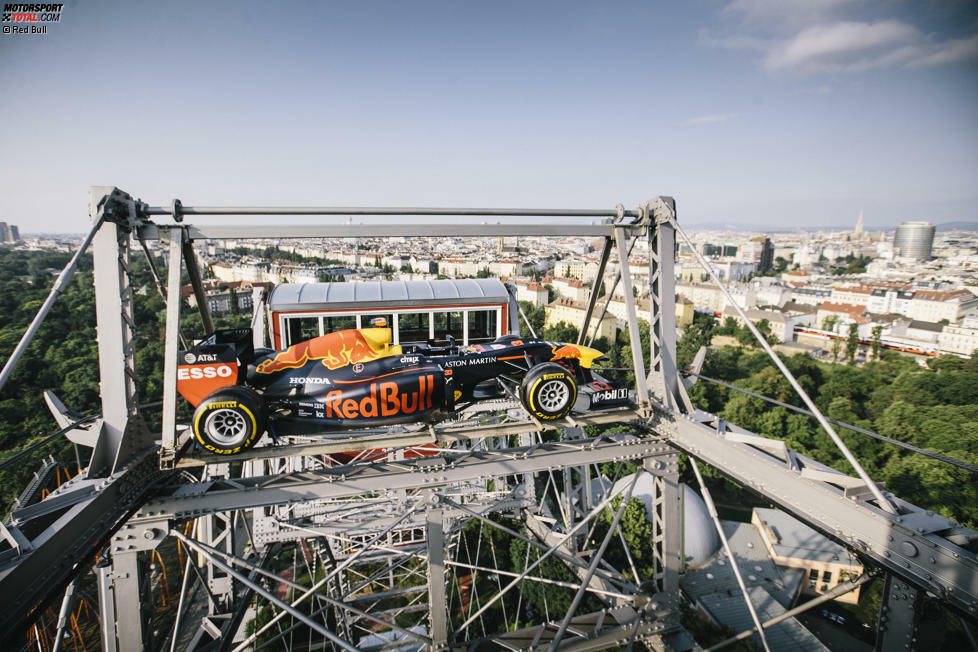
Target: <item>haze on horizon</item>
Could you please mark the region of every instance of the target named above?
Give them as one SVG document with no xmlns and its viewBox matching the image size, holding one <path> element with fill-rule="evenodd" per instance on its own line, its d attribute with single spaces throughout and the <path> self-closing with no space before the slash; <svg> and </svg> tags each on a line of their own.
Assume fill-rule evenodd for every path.
<svg viewBox="0 0 978 652">
<path fill-rule="evenodd" d="M 87 231 L 87 187 L 112 183 L 156 205 L 178 197 L 189 205 L 368 205 L 609 207 L 620 201 L 630 208 L 659 193 L 676 196 L 682 223 L 852 225 L 862 209 L 867 230 L 918 218 L 936 223 L 978 220 L 978 3 L 957 1 L 747 0 L 693 0 L 687 3 L 493 3 L 460 5 L 446 2 L 291 3 L 70 3 L 46 36 L 0 34 L 0 219 L 20 226 L 22 233 Z"/>
</svg>

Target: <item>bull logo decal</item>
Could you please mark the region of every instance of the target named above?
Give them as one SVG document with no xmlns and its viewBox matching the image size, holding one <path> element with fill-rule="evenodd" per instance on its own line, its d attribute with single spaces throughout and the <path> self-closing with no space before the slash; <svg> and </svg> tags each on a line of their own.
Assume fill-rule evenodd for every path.
<svg viewBox="0 0 978 652">
<path fill-rule="evenodd" d="M 553 351 L 552 350 L 553 355 L 552 360 L 565 359 L 580 359 L 582 355 L 580 348 L 575 345 L 568 345 L 561 346 L 560 348 L 552 347 Z"/>
<path fill-rule="evenodd" d="M 344 330 L 325 335 L 296 344 L 277 354 L 274 358 L 264 361 L 257 366 L 256 371 L 263 374 L 269 374 L 286 369 L 303 367 L 309 361 L 320 360 L 324 366 L 331 370 L 353 364 L 375 360 L 385 356 L 385 352 L 374 351 L 359 330 Z"/>
</svg>

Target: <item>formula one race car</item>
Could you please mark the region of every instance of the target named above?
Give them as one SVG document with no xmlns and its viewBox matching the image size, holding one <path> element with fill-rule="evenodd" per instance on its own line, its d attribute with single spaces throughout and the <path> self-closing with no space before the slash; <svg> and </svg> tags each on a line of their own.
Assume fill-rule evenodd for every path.
<svg viewBox="0 0 978 652">
<path fill-rule="evenodd" d="M 489 343 L 457 347 L 449 335 L 447 347 L 391 345 L 392 331 L 382 323 L 377 327 L 337 331 L 292 345 L 284 351 L 253 350 L 251 329 L 218 331 L 179 356 L 177 391 L 196 408 L 192 422 L 193 434 L 201 446 L 217 454 L 235 454 L 251 446 L 266 429 L 273 435 L 315 434 L 331 430 L 381 426 L 412 422 L 437 422 L 475 402 L 504 396 L 518 397 L 525 411 L 541 422 L 552 422 L 566 416 L 573 409 L 594 409 L 627 404 L 629 389 L 613 387 L 591 371 L 591 364 L 604 354 L 592 348 L 508 335 Z"/>
</svg>

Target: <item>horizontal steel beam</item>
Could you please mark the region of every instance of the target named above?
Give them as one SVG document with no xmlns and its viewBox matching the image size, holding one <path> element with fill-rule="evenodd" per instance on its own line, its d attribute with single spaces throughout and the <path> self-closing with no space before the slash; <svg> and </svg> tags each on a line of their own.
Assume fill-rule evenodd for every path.
<svg viewBox="0 0 978 652">
<path fill-rule="evenodd" d="M 250 224 L 218 225 L 193 224 L 187 226 L 189 240 L 222 239 L 278 239 L 376 237 L 486 237 L 511 236 L 546 237 L 608 237 L 616 227 L 610 224 L 564 223 L 542 224 L 537 221 L 525 221 L 516 223 L 409 223 L 322 224 L 287 225 L 277 224 L 254 225 Z M 156 225 L 149 224 L 139 227 L 138 234 L 141 239 L 158 241 L 160 230 Z M 626 225 L 619 227 L 629 231 L 643 227 Z"/>
<path fill-rule="evenodd" d="M 0 641 L 7 640 L 38 605 L 55 595 L 69 579 L 76 576 L 81 562 L 92 556 L 129 513 L 137 507 L 160 474 L 155 451 L 147 450 L 110 477 L 100 479 L 98 488 L 79 502 L 70 501 L 63 513 L 32 539 L 30 552 L 0 568 Z M 18 524 L 23 527 L 30 525 L 22 513 Z M 51 517 L 42 511 L 37 512 L 42 520 Z M 43 501 L 37 506 L 43 506 L 47 501 Z"/>
<path fill-rule="evenodd" d="M 314 536 L 362 535 L 369 534 L 386 527 L 396 519 L 396 515 L 379 515 L 368 521 L 370 523 L 339 521 L 335 523 L 321 523 L 312 518 L 289 520 L 262 519 L 256 520 L 253 529 L 253 539 L 256 545 L 266 545 L 276 542 L 296 541 Z M 536 502 L 527 498 L 517 500 L 510 497 L 505 497 L 497 501 L 476 501 L 467 504 L 484 513 L 507 511 L 513 511 L 534 506 Z M 442 511 L 447 519 L 466 518 L 470 515 L 464 510 L 447 507 Z M 408 521 L 401 529 L 424 528 L 423 514 L 418 521 Z"/>
<path fill-rule="evenodd" d="M 788 467 L 785 462 L 743 442 L 728 441 L 711 427 L 688 418 L 663 414 L 661 420 L 652 429 L 689 454 L 716 468 L 729 477 L 759 493 L 797 517 L 865 558 L 871 559 L 886 570 L 940 597 L 961 611 L 974 617 L 978 612 L 978 559 L 975 554 L 950 542 L 938 533 L 958 529 L 958 525 L 939 515 L 924 511 L 898 499 L 890 498 L 900 509 L 898 514 L 890 514 L 868 503 L 847 498 L 844 489 L 825 481 L 803 477 L 799 471 Z"/>
<path fill-rule="evenodd" d="M 465 441 L 522 434 L 544 430 L 612 423 L 622 423 L 639 418 L 640 414 L 632 408 L 623 408 L 573 416 L 573 421 L 567 418 L 555 423 L 540 424 L 530 421 L 517 421 L 503 424 L 434 426 L 431 430 L 422 430 L 411 433 L 367 433 L 342 437 L 326 437 L 314 442 L 276 446 L 265 446 L 249 449 L 232 457 L 207 453 L 202 451 L 194 450 L 180 457 L 176 463 L 176 467 L 191 467 L 254 459 L 263 459 L 341 453 L 358 451 L 439 445 Z"/>
<path fill-rule="evenodd" d="M 143 212 L 147 215 L 201 215 L 270 216 L 274 215 L 357 216 L 472 216 L 555 217 L 616 218 L 620 213 L 614 209 L 511 208 L 445 207 L 290 207 L 286 206 L 244 207 L 213 206 L 209 207 L 190 207 L 177 203 L 177 205 L 148 207 Z M 641 216 L 637 210 L 624 210 L 621 214 L 625 217 L 637 218 Z"/>
<path fill-rule="evenodd" d="M 173 495 L 148 501 L 135 518 L 189 518 L 219 512 L 289 504 L 382 492 L 444 486 L 458 483 L 588 464 L 639 459 L 673 453 L 670 446 L 654 439 L 621 434 L 602 438 L 555 442 L 503 451 L 480 451 L 454 455 L 448 450 L 442 456 L 373 464 L 360 468 L 341 467 L 283 475 L 235 479 L 232 484 L 219 481 L 201 484 L 194 495 Z"/>
<path fill-rule="evenodd" d="M 615 617 L 618 610 L 607 610 L 573 617 L 569 630 L 578 635 L 560 642 L 559 649 L 577 652 L 604 650 L 627 646 L 630 642 L 646 640 L 654 636 L 664 636 L 681 630 L 677 627 L 667 625 L 666 613 L 657 612 L 650 615 L 643 615 L 621 625 Z M 453 651 L 489 648 L 514 649 L 548 649 L 557 628 L 555 623 L 544 624 L 460 644 L 450 645 Z"/>
</svg>

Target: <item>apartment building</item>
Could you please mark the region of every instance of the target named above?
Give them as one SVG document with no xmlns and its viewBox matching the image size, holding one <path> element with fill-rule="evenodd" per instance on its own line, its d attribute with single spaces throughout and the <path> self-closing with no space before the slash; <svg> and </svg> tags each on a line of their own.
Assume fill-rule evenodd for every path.
<svg viewBox="0 0 978 652">
<path fill-rule="evenodd" d="M 848 287 L 833 287 L 829 299 L 832 303 L 855 305 L 866 307 L 874 289 L 862 286 L 850 286 Z"/>
<path fill-rule="evenodd" d="M 557 299 L 546 307 L 545 325 L 550 326 L 562 322 L 566 323 L 580 329 L 585 317 L 588 304 L 568 299 Z M 610 340 L 614 340 L 617 330 L 617 318 L 609 311 L 600 322 L 598 318 L 601 311 L 595 311 L 591 318 L 588 332 L 593 332 L 597 329 L 595 338 L 606 337 Z"/>
<path fill-rule="evenodd" d="M 550 282 L 559 297 L 585 302 L 590 298 L 591 288 L 583 282 L 575 278 L 555 278 Z"/>
<path fill-rule="evenodd" d="M 555 277 L 570 278 L 574 278 L 588 282 L 594 281 L 597 276 L 599 266 L 598 262 L 580 259 L 572 259 L 554 262 L 553 273 Z"/>
<path fill-rule="evenodd" d="M 518 301 L 528 301 L 536 307 L 541 308 L 546 307 L 549 302 L 549 292 L 544 286 L 536 282 L 515 280 L 513 282 L 516 288 L 516 296 Z"/>
<path fill-rule="evenodd" d="M 915 291 L 913 298 L 910 303 L 908 316 L 912 319 L 920 321 L 940 322 L 945 319 L 952 323 L 958 322 L 969 312 L 978 308 L 978 297 L 967 290 L 963 289 L 948 292 L 921 290 Z"/>
<path fill-rule="evenodd" d="M 969 327 L 954 325 L 946 325 L 938 336 L 938 343 L 941 350 L 946 352 L 960 354 L 969 356 L 978 351 L 978 328 Z"/>
<path fill-rule="evenodd" d="M 779 310 L 748 309 L 744 311 L 750 321 L 756 325 L 763 320 L 767 320 L 771 330 L 771 334 L 781 343 L 793 341 L 794 337 L 794 326 L 806 318 L 810 319 L 812 315 L 793 316 Z M 721 315 L 724 322 L 728 317 L 733 318 L 741 326 L 745 325 L 745 321 L 733 308 L 729 308 Z"/>
<path fill-rule="evenodd" d="M 487 263 L 473 262 L 463 258 L 454 257 L 442 259 L 438 263 L 438 269 L 439 273 L 449 277 L 472 276 L 477 276 L 482 269 L 487 267 Z"/>
<path fill-rule="evenodd" d="M 830 288 L 810 285 L 806 286 L 796 287 L 792 290 L 792 301 L 799 304 L 809 305 L 815 307 L 829 300 L 832 292 Z"/>
<path fill-rule="evenodd" d="M 516 276 L 520 276 L 528 273 L 534 268 L 531 263 L 510 259 L 489 262 L 488 268 L 491 275 L 498 277 L 510 278 Z"/>
</svg>

